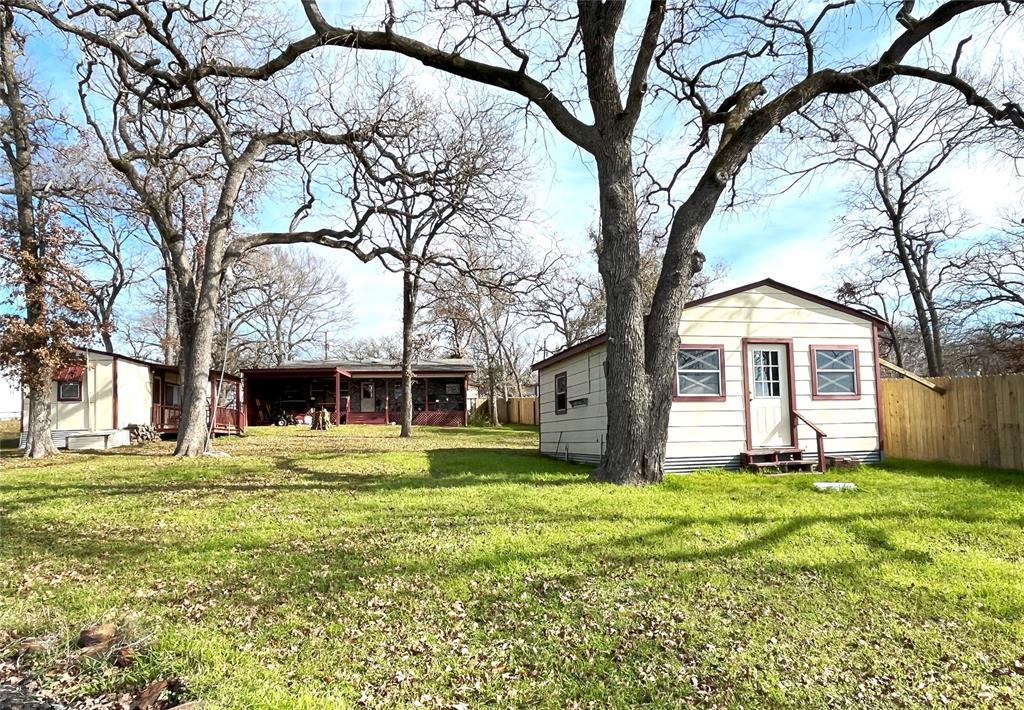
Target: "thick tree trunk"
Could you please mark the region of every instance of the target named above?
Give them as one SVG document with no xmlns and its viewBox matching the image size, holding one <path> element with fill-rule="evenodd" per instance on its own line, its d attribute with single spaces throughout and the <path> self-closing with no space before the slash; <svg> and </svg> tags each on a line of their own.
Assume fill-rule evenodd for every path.
<svg viewBox="0 0 1024 710">
<path fill-rule="evenodd" d="M 182 405 L 174 456 L 200 456 L 207 450 L 209 433 L 210 395 L 209 375 L 212 358 L 212 346 L 215 327 L 215 318 L 217 294 L 207 292 L 187 327 L 179 323 L 179 328 L 182 358 L 179 366 L 182 388 Z"/>
<path fill-rule="evenodd" d="M 415 312 L 415 278 L 407 262 L 403 271 L 403 305 L 402 338 L 402 415 L 400 437 L 411 437 L 412 431 L 413 408 L 412 403 L 412 385 L 413 373 L 412 366 L 413 344 L 413 331 Z"/>
<path fill-rule="evenodd" d="M 50 404 L 50 391 L 37 386 L 29 390 L 29 402 L 28 419 L 26 433 L 27 439 L 23 455 L 28 458 L 39 458 L 58 453 L 57 449 L 53 442 L 51 431 Z"/>
<path fill-rule="evenodd" d="M 173 276 L 170 266 L 165 266 L 165 281 L 167 285 L 164 295 L 163 311 L 164 319 L 164 330 L 161 347 L 163 362 L 170 365 L 177 364 L 180 359 L 180 340 L 176 336 L 179 326 L 176 302 L 171 287 Z"/>
<path fill-rule="evenodd" d="M 34 148 L 31 135 L 32 118 L 22 99 L 21 82 L 16 67 L 14 28 L 14 14 L 7 8 L 0 8 L 0 65 L 8 114 L 7 129 L 11 135 L 13 144 L 4 146 L 14 188 L 20 250 L 42 263 L 47 251 L 47 244 L 37 219 L 34 189 Z M 52 441 L 50 414 L 50 387 L 52 380 L 52 365 L 24 360 L 20 361 L 21 379 L 29 388 L 29 411 L 25 457 L 36 458 L 58 453 Z M 25 303 L 25 322 L 29 327 L 32 343 L 25 343 L 27 350 L 47 350 L 49 345 L 47 275 L 40 266 L 26 267 L 22 274 Z"/>
<path fill-rule="evenodd" d="M 600 198 L 601 236 L 599 267 L 607 295 L 606 322 L 609 335 L 606 358 L 607 412 L 607 437 L 603 461 L 593 475 L 600 480 L 635 484 L 660 481 L 663 475 L 661 458 L 650 459 L 646 441 L 650 432 L 651 384 L 645 365 L 645 319 L 648 306 L 643 297 L 638 278 L 640 255 L 630 145 L 627 138 L 615 144 L 609 142 L 597 160 Z"/>
</svg>

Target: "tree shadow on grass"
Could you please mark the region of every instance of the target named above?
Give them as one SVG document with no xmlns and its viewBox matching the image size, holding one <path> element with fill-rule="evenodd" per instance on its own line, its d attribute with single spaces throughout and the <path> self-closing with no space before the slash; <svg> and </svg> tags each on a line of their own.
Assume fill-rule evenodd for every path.
<svg viewBox="0 0 1024 710">
<path fill-rule="evenodd" d="M 426 450 L 427 465 L 423 471 L 362 471 L 344 458 L 351 455 L 380 456 L 383 465 L 392 453 L 400 455 L 407 452 L 381 452 L 375 449 L 350 450 L 339 453 L 315 453 L 271 458 L 274 468 L 286 477 L 264 479 L 244 463 L 226 459 L 220 461 L 214 478 L 175 479 L 176 468 L 149 470 L 133 481 L 49 483 L 38 481 L 0 483 L 0 494 L 6 494 L 2 509 L 8 512 L 76 497 L 105 496 L 171 496 L 182 494 L 201 499 L 243 493 L 287 494 L 294 493 L 364 493 L 462 488 L 476 486 L 516 485 L 545 487 L 587 484 L 588 468 L 543 457 L 535 452 L 512 448 L 455 448 Z M 103 457 L 115 455 L 107 451 L 74 455 Z"/>
<path fill-rule="evenodd" d="M 321 453 L 273 458 L 273 471 L 253 470 L 248 462 L 226 459 L 218 464 L 215 478 L 175 479 L 178 468 L 153 469 L 141 474 L 144 480 L 58 484 L 29 482 L 0 485 L 4 498 L 0 521 L 3 552 L 36 559 L 66 558 L 107 571 L 135 563 L 150 564 L 181 556 L 209 566 L 239 554 L 223 581 L 241 584 L 255 576 L 275 574 L 284 580 L 292 567 L 315 570 L 329 565 L 331 589 L 344 589 L 387 576 L 461 578 L 522 568 L 571 573 L 610 568 L 625 572 L 643 565 L 688 565 L 710 561 L 745 562 L 791 572 L 810 569 L 841 576 L 859 584 L 870 584 L 878 563 L 930 564 L 930 553 L 897 544 L 886 526 L 894 524 L 974 523 L 990 521 L 1007 526 L 1024 526 L 1021 516 L 995 516 L 965 502 L 959 509 L 927 510 L 916 504 L 855 511 L 803 512 L 799 500 L 789 509 L 767 513 L 727 513 L 619 512 L 612 506 L 574 505 L 558 498 L 552 487 L 580 486 L 563 496 L 585 495 L 588 486 L 601 486 L 613 497 L 617 489 L 587 482 L 588 468 L 551 459 L 520 449 L 455 449 L 427 450 L 424 471 L 373 472 L 355 470 L 342 454 Z M 273 515 L 309 521 L 310 529 L 269 540 L 253 534 L 254 524 L 244 507 L 233 509 L 231 525 L 192 536 L 185 531 L 151 535 L 148 519 L 133 523 L 130 516 L 109 527 L 101 514 L 82 523 L 59 522 L 47 516 L 13 518 L 7 514 L 62 499 L 77 507 L 142 509 L 146 502 L 121 500 L 132 497 L 157 497 L 163 506 L 228 505 L 264 500 Z M 810 554 L 797 560 L 776 559 L 774 551 L 797 540 L 817 525 L 844 531 L 868 555 Z M 322 524 L 315 516 L 327 507 L 343 512 L 319 538 L 308 534 Z M 456 544 L 451 553 L 430 547 L 431 533 L 437 530 Z M 466 499 L 457 493 L 466 487 L 495 487 L 494 496 Z M 411 496 L 398 504 L 390 492 L 455 492 L 455 496 Z M 304 591 L 298 578 L 280 584 L 282 598 Z M 501 544 L 490 544 L 490 534 L 517 529 L 521 532 L 498 534 Z M 685 495 L 686 491 L 652 490 L 652 495 Z M 394 547 L 402 553 L 385 564 Z M 509 497 L 503 486 L 518 486 Z M 344 508 L 353 504 L 350 518 Z"/>
<path fill-rule="evenodd" d="M 415 472 L 404 471 L 386 472 L 344 470 L 344 457 L 353 453 L 373 455 L 381 453 L 376 451 L 346 451 L 340 454 L 319 454 L 294 457 L 280 457 L 275 460 L 276 468 L 288 472 L 297 473 L 309 480 L 354 491 L 369 492 L 461 488 L 477 486 L 518 485 L 537 487 L 579 485 L 588 484 L 589 469 L 585 466 L 552 460 L 534 452 L 511 448 L 448 448 L 425 450 L 427 461 L 426 470 Z M 329 470 L 334 459 L 339 459 L 339 470 Z"/>
</svg>

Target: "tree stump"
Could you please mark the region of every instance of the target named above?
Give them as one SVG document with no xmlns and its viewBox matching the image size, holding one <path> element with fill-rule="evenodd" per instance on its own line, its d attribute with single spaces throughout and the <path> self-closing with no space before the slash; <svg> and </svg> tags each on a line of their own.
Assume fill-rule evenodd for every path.
<svg viewBox="0 0 1024 710">
<path fill-rule="evenodd" d="M 331 427 L 331 423 L 329 414 L 325 409 L 321 409 L 313 412 L 311 430 L 327 430 Z"/>
</svg>

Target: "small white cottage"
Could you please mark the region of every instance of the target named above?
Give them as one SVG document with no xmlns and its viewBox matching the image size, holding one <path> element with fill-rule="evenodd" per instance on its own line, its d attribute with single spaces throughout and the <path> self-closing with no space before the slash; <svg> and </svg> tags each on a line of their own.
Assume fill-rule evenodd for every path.
<svg viewBox="0 0 1024 710">
<path fill-rule="evenodd" d="M 53 440 L 58 448 L 79 449 L 107 449 L 130 443 L 129 426 L 146 424 L 161 434 L 176 434 L 181 411 L 181 386 L 177 367 L 128 356 L 80 347 L 78 351 L 79 360 L 56 373 L 51 384 L 50 409 Z M 210 415 L 215 418 L 214 433 L 242 433 L 246 425 L 238 376 L 225 375 L 222 383 L 218 372 L 210 372 L 210 393 L 221 391 L 216 409 L 210 404 Z M 22 393 L 21 447 L 25 445 L 28 406 L 27 392 Z"/>
<path fill-rule="evenodd" d="M 882 448 L 877 317 L 770 279 L 764 280 L 689 302 L 679 324 L 680 344 L 677 360 L 665 466 L 668 472 L 685 472 L 705 468 L 769 467 L 824 470 L 829 460 L 850 459 L 865 463 L 880 461 Z M 604 452 L 606 410 L 604 361 L 606 337 L 602 334 L 533 364 L 539 374 L 540 452 L 583 463 L 598 464 Z"/>
</svg>

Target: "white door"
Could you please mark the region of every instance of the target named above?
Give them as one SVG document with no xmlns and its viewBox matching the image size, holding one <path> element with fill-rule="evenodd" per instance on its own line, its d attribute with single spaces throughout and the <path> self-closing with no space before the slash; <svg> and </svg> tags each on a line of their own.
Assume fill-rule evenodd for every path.
<svg viewBox="0 0 1024 710">
<path fill-rule="evenodd" d="M 360 411 L 364 413 L 371 413 L 375 411 L 375 401 L 374 382 L 363 382 L 361 386 Z"/>
<path fill-rule="evenodd" d="M 791 421 L 788 374 L 787 347 L 780 344 L 759 344 L 748 347 L 748 369 L 750 438 L 752 448 L 791 446 Z"/>
</svg>

